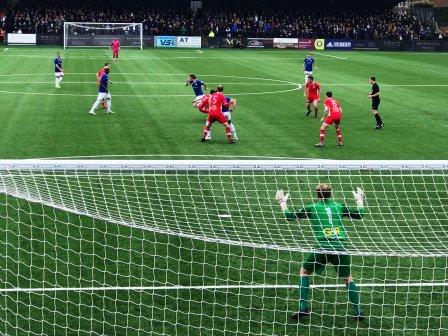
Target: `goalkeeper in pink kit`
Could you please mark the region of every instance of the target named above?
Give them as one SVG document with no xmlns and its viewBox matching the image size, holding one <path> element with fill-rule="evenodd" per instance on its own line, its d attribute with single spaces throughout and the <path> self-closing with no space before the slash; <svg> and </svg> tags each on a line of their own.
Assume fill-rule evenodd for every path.
<svg viewBox="0 0 448 336">
<path fill-rule="evenodd" d="M 116 38 L 110 43 L 110 47 L 112 51 L 113 59 L 116 61 L 118 61 L 119 54 L 120 48 L 120 42 L 118 38 Z"/>
</svg>

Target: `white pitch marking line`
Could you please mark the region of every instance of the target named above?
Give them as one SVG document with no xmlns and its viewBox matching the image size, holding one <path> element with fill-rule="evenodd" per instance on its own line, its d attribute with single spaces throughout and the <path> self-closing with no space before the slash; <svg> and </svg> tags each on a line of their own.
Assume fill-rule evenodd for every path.
<svg viewBox="0 0 448 336">
<path fill-rule="evenodd" d="M 164 291 L 169 290 L 218 290 L 241 289 L 296 289 L 297 285 L 223 285 L 221 286 L 133 286 L 119 286 L 111 287 L 107 286 L 103 287 L 60 287 L 38 288 L 0 288 L 0 293 L 5 293 L 12 292 L 16 293 L 23 292 L 27 293 L 38 292 L 64 292 L 69 291 L 80 292 L 103 291 L 117 291 L 121 290 L 136 291 L 155 291 L 160 290 Z M 448 286 L 448 282 L 420 282 L 418 283 L 373 283 L 357 284 L 358 287 L 376 288 L 395 287 L 443 287 Z M 310 288 L 315 289 L 331 289 L 346 288 L 345 284 L 334 284 L 332 285 L 324 284 L 322 285 L 310 285 Z"/>
<path fill-rule="evenodd" d="M 315 54 L 323 56 L 337 59 L 346 60 L 347 60 L 347 58 L 338 56 L 330 55 L 318 52 L 312 52 L 310 53 Z"/>
<path fill-rule="evenodd" d="M 82 94 L 60 93 L 48 93 L 34 92 L 12 91 L 0 91 L 0 94 L 11 94 L 30 95 L 53 96 L 61 96 L 84 97 L 97 97 L 97 94 Z M 303 85 L 297 85 L 297 86 L 287 90 L 257 92 L 230 93 L 227 94 L 230 96 L 242 96 L 274 94 L 286 93 L 301 90 Z M 191 97 L 191 94 L 150 94 L 146 95 L 138 94 L 133 95 L 129 94 L 114 94 L 113 97 L 139 97 L 143 98 L 150 97 Z"/>
<path fill-rule="evenodd" d="M 207 84 L 236 85 L 241 85 L 264 86 L 298 86 L 294 83 L 260 83 L 252 82 L 254 83 L 244 82 L 214 82 L 208 81 Z M 156 82 L 123 82 L 113 81 L 113 84 L 117 84 L 140 85 L 177 85 L 184 84 L 181 82 L 158 83 Z M 17 81 L 13 82 L 1 82 L 0 84 L 28 84 L 26 85 L 33 84 L 54 84 L 54 81 L 40 82 L 24 82 Z M 72 82 L 64 81 L 63 84 L 97 84 L 93 81 L 77 82 Z"/>
<path fill-rule="evenodd" d="M 3 50 L 4 52 L 8 51 L 9 48 L 6 48 Z"/>
<path fill-rule="evenodd" d="M 200 50 L 196 50 L 198 53 L 203 54 L 204 54 L 204 52 Z"/>
</svg>

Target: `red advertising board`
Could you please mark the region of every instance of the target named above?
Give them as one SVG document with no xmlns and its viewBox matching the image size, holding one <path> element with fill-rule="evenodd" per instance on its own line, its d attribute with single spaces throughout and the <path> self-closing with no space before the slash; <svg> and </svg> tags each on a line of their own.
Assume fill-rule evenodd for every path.
<svg viewBox="0 0 448 336">
<path fill-rule="evenodd" d="M 299 39 L 298 42 L 298 49 L 305 49 L 314 50 L 315 48 L 315 39 Z"/>
</svg>

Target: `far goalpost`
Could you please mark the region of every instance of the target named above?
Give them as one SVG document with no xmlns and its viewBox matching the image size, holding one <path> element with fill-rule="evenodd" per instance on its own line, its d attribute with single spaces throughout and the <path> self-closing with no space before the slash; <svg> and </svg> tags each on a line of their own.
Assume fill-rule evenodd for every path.
<svg viewBox="0 0 448 336">
<path fill-rule="evenodd" d="M 6 335 L 252 335 L 362 336 L 399 335 L 427 336 L 448 335 L 448 161 L 208 160 L 0 160 L 0 298 L 2 308 L 0 333 Z M 354 320 L 352 300 L 337 267 L 330 264 L 310 278 L 308 298 L 310 314 L 297 322 L 290 317 L 299 308 L 299 270 L 310 253 L 326 253 L 332 261 L 343 255 L 350 260 L 350 272 L 359 289 L 364 321 Z M 357 211 L 363 206 L 363 218 L 349 217 L 343 219 L 344 235 L 335 223 L 338 219 L 334 205 L 319 205 L 322 227 L 311 218 L 287 221 L 278 200 L 280 194 L 290 210 L 297 211 L 317 202 L 316 186 L 323 184 L 332 186 L 332 199 Z M 344 249 L 327 250 L 316 244 L 316 233 L 332 244 L 344 239 Z"/>
<path fill-rule="evenodd" d="M 131 47 L 143 49 L 143 23 L 109 23 L 87 22 L 64 22 L 64 33 L 63 37 L 64 49 L 72 47 L 108 47 L 112 39 L 117 38 L 120 40 L 121 47 Z"/>
</svg>

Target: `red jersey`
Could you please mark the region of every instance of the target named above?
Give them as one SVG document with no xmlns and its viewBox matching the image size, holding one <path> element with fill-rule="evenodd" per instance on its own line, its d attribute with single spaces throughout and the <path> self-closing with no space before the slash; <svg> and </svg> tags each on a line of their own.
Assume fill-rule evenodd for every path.
<svg viewBox="0 0 448 336">
<path fill-rule="evenodd" d="M 319 96 L 320 86 L 317 82 L 312 82 L 314 83 L 307 82 L 306 87 L 306 91 L 308 96 L 311 97 L 317 97 Z"/>
<path fill-rule="evenodd" d="M 97 73 L 97 77 L 98 79 L 102 77 L 102 76 L 105 72 L 103 67 L 99 69 Z"/>
<path fill-rule="evenodd" d="M 120 47 L 120 43 L 118 39 L 116 39 L 111 42 L 110 47 L 114 50 L 118 50 Z"/>
<path fill-rule="evenodd" d="M 215 93 L 209 97 L 209 101 L 210 113 L 222 113 L 222 109 L 223 105 L 227 106 L 229 105 L 226 101 L 224 94 L 221 92 L 217 92 Z"/>
<path fill-rule="evenodd" d="M 206 94 L 201 100 L 197 106 L 197 107 L 200 112 L 207 113 L 209 112 L 209 102 L 210 94 Z"/>
<path fill-rule="evenodd" d="M 328 107 L 329 112 L 329 116 L 332 117 L 340 118 L 341 114 L 341 107 L 340 103 L 336 100 L 332 98 L 326 98 L 324 104 L 327 109 Z"/>
</svg>

